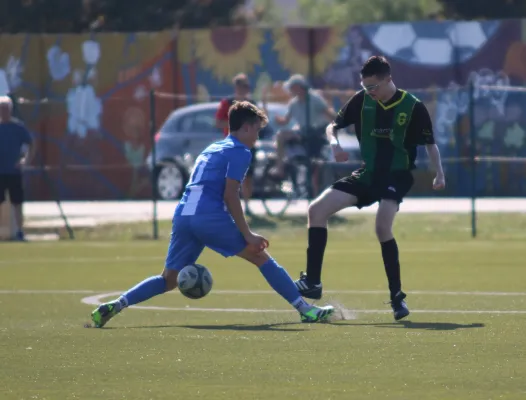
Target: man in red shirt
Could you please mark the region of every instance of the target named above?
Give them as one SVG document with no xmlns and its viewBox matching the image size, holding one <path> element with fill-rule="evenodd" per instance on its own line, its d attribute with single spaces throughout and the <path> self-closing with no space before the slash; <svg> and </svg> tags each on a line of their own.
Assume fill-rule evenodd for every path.
<svg viewBox="0 0 526 400">
<path fill-rule="evenodd" d="M 242 72 L 234 77 L 232 81 L 234 86 L 234 94 L 221 100 L 219 107 L 216 114 L 216 126 L 223 131 L 225 137 L 229 135 L 228 118 L 228 111 L 234 102 L 235 101 L 248 101 L 256 105 L 256 104 L 250 97 L 250 84 L 247 75 Z M 252 157 L 249 169 L 248 169 L 245 180 L 243 181 L 242 192 L 243 197 L 246 206 L 248 205 L 248 201 L 252 195 L 252 180 L 255 158 L 255 153 L 253 148 L 252 151 Z M 246 207 L 247 213 L 249 213 L 249 209 Z"/>
</svg>

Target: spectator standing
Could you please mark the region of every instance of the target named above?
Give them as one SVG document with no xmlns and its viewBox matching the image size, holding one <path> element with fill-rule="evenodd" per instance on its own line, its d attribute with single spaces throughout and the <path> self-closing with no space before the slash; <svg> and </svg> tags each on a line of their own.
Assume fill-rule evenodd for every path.
<svg viewBox="0 0 526 400">
<path fill-rule="evenodd" d="M 15 214 L 15 220 L 17 228 L 16 236 L 16 240 L 25 241 L 23 226 L 23 214 L 22 205 L 24 201 L 24 191 L 22 179 L 22 167 L 30 160 L 33 153 L 33 147 L 31 135 L 21 122 L 13 118 L 12 114 L 13 110 L 13 103 L 10 97 L 3 95 L 0 99 L 0 205 L 6 200 L 5 194 L 8 193 L 10 201 L 14 208 Z"/>
</svg>

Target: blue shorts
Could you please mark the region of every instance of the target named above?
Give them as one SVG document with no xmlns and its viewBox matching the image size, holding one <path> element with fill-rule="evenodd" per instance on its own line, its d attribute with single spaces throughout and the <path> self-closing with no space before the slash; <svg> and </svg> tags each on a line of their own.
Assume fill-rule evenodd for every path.
<svg viewBox="0 0 526 400">
<path fill-rule="evenodd" d="M 230 257 L 238 254 L 245 248 L 247 244 L 232 218 L 228 213 L 217 214 L 184 216 L 176 216 L 173 220 L 173 224 L 172 233 L 165 264 L 165 268 L 179 271 L 187 265 L 195 263 L 205 247 L 207 247 L 226 257 Z"/>
</svg>

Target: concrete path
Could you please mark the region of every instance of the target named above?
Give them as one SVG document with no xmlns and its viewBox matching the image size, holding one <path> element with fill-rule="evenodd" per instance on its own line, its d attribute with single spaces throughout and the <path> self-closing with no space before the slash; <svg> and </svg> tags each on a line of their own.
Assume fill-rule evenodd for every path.
<svg viewBox="0 0 526 400">
<path fill-rule="evenodd" d="M 152 219 L 153 211 L 153 204 L 149 201 L 130 201 L 126 202 L 62 202 L 62 207 L 72 226 L 92 226 L 105 223 L 119 223 L 143 221 L 148 221 Z M 401 206 L 401 212 L 408 213 L 469 213 L 471 209 L 471 199 L 464 199 L 411 198 L 404 201 Z M 63 226 L 57 205 L 53 202 L 31 202 L 24 206 L 25 215 L 28 222 L 28 227 L 46 227 Z M 476 211 L 483 213 L 489 212 L 502 213 L 519 212 L 526 213 L 526 198 L 488 198 L 476 200 Z M 159 202 L 157 210 L 159 220 L 171 220 L 177 202 Z M 299 200 L 290 205 L 287 211 L 286 215 L 306 215 L 308 202 L 304 200 Z M 344 210 L 339 214 L 346 215 L 358 212 L 365 213 L 374 213 L 377 209 L 377 204 L 368 208 L 358 210 L 354 208 Z M 255 200 L 250 203 L 251 210 L 257 215 L 266 215 L 261 201 Z M 275 200 L 271 207 L 279 206 L 279 200 Z"/>
</svg>

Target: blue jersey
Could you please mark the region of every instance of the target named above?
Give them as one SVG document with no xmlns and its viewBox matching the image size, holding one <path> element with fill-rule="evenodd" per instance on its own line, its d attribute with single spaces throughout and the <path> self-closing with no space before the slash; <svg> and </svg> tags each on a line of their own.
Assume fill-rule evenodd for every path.
<svg viewBox="0 0 526 400">
<path fill-rule="evenodd" d="M 200 154 L 196 160 L 193 171 L 180 202 L 175 211 L 175 216 L 201 215 L 203 214 L 224 213 L 226 209 L 223 198 L 227 178 L 242 182 L 249 167 L 252 156 L 250 150 L 235 137 L 229 136 L 223 140 L 210 145 Z"/>
</svg>

